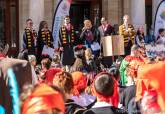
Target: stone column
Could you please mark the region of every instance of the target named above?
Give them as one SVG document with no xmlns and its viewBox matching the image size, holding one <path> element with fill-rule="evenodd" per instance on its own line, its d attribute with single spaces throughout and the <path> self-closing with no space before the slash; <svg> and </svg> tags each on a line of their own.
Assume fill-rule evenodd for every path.
<svg viewBox="0 0 165 114">
<path fill-rule="evenodd" d="M 108 18 L 109 20 L 112 25 L 115 24 L 119 24 L 120 20 L 119 13 L 120 6 L 119 5 L 119 0 L 108 0 L 108 8 L 107 6 L 108 10 L 108 14 L 107 12 Z"/>
<path fill-rule="evenodd" d="M 47 21 L 50 31 L 52 28 L 52 24 L 54 12 L 53 9 L 54 9 L 53 6 L 54 5 L 53 2 L 55 0 L 51 1 L 53 0 L 46 0 L 44 1 L 44 5 L 45 9 L 44 7 L 44 12 L 45 16 L 44 14 L 44 20 Z"/>
<path fill-rule="evenodd" d="M 37 30 L 38 30 L 39 25 L 40 21 L 44 20 L 44 0 L 28 0 L 29 2 L 29 17 L 33 20 L 34 24 L 34 29 Z"/>
<path fill-rule="evenodd" d="M 108 18 L 108 0 L 102 0 L 102 16 Z"/>
<path fill-rule="evenodd" d="M 19 3 L 19 49 L 21 50 L 22 49 L 23 39 L 23 35 L 26 24 L 26 21 L 29 17 L 29 0 L 20 0 Z"/>
<path fill-rule="evenodd" d="M 135 27 L 135 29 L 138 25 L 138 27 L 141 26 L 145 26 L 145 0 L 131 0 L 131 15 L 132 23 Z"/>
<path fill-rule="evenodd" d="M 124 6 L 122 10 L 123 10 L 123 16 L 127 14 L 128 15 L 130 16 L 130 21 L 131 19 L 131 0 L 123 0 Z M 122 20 L 123 22 L 123 17 Z"/>
</svg>

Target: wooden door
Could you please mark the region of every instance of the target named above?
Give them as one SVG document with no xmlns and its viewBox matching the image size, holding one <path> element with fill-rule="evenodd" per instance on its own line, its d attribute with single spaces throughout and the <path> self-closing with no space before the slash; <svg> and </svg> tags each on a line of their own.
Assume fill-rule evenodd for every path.
<svg viewBox="0 0 165 114">
<path fill-rule="evenodd" d="M 19 5 L 18 0 L 0 0 L 0 41 L 6 43 L 8 43 L 10 48 L 9 47 L 9 51 L 8 54 L 11 55 L 16 55 L 18 53 L 19 47 L 19 15 L 18 17 L 19 8 L 18 10 Z"/>
</svg>

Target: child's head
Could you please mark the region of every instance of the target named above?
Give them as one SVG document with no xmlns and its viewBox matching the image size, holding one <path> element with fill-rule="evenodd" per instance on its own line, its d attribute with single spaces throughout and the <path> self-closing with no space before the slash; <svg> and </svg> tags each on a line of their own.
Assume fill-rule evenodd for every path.
<svg viewBox="0 0 165 114">
<path fill-rule="evenodd" d="M 74 86 L 72 77 L 70 73 L 66 72 L 62 72 L 55 74 L 55 75 L 53 79 L 53 85 L 54 85 L 60 88 L 65 92 L 63 93 L 71 94 L 73 87 Z"/>
<path fill-rule="evenodd" d="M 159 31 L 159 35 L 164 36 L 165 36 L 165 29 L 164 28 L 160 28 Z"/>
<path fill-rule="evenodd" d="M 77 72 L 73 72 L 72 75 L 74 85 L 74 89 L 73 93 L 74 95 L 78 95 L 84 92 L 87 86 L 87 78 L 86 77 L 82 72 L 76 71 Z"/>
<path fill-rule="evenodd" d="M 82 45 L 77 45 L 74 49 L 74 56 L 77 58 L 84 58 L 84 52 L 86 48 L 86 46 Z"/>
<path fill-rule="evenodd" d="M 55 64 L 60 64 L 60 59 L 59 55 L 54 55 L 53 60 L 52 58 L 52 62 L 57 63 Z"/>
<path fill-rule="evenodd" d="M 94 88 L 97 93 L 96 96 L 98 94 L 103 96 L 108 97 L 112 96 L 114 92 L 114 79 L 113 78 L 110 74 L 106 73 L 102 73 L 102 74 L 97 75 L 96 79 L 94 81 Z M 97 97 L 99 97 L 98 95 Z"/>
<path fill-rule="evenodd" d="M 59 89 L 53 88 L 45 84 L 41 84 L 34 87 L 34 88 L 31 93 L 30 96 L 28 96 L 26 100 L 22 103 L 22 106 L 21 110 L 22 108 L 21 114 L 32 114 L 36 113 L 37 114 L 41 113 L 46 114 L 64 114 L 65 110 L 64 100 L 63 95 Z"/>
<path fill-rule="evenodd" d="M 28 58 L 29 63 L 30 62 L 32 66 L 36 66 L 36 57 L 33 55 L 29 55 Z"/>
<path fill-rule="evenodd" d="M 93 58 L 92 51 L 90 48 L 87 48 L 85 51 L 85 56 L 86 60 L 91 59 L 89 58 Z"/>
<path fill-rule="evenodd" d="M 44 69 L 46 68 L 48 70 L 50 68 L 51 64 L 51 62 L 49 58 L 44 58 L 43 60 L 42 58 L 41 64 L 41 68 Z"/>
<path fill-rule="evenodd" d="M 115 67 L 111 67 L 109 71 L 109 72 L 118 82 L 120 80 L 120 76 L 119 69 Z"/>
</svg>

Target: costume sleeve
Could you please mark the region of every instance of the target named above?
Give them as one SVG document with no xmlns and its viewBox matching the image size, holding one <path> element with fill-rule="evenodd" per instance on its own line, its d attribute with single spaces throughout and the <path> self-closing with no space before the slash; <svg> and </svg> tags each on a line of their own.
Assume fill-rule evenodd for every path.
<svg viewBox="0 0 165 114">
<path fill-rule="evenodd" d="M 37 53 L 39 54 L 41 48 L 41 44 L 40 37 L 41 36 L 40 31 L 38 33 L 36 45 L 37 49 Z"/>
<path fill-rule="evenodd" d="M 53 44 L 54 41 L 53 36 L 51 31 L 50 30 L 50 35 L 51 47 L 53 48 L 54 47 Z"/>
<path fill-rule="evenodd" d="M 131 31 L 129 31 L 130 33 L 130 35 L 131 37 L 135 36 L 136 33 L 133 25 L 131 25 Z"/>
<path fill-rule="evenodd" d="M 128 67 L 129 62 L 128 62 L 124 59 L 121 64 L 119 70 L 121 78 L 121 82 L 124 87 L 127 82 L 126 69 L 127 65 Z"/>
<path fill-rule="evenodd" d="M 86 40 L 84 39 L 85 35 L 85 30 L 83 30 L 80 35 L 80 39 L 82 40 Z"/>
<path fill-rule="evenodd" d="M 93 33 L 94 37 L 94 41 L 99 42 L 100 42 L 100 38 L 99 31 L 97 28 L 94 28 L 94 32 Z"/>
<path fill-rule="evenodd" d="M 58 43 L 59 47 L 62 47 L 62 40 L 61 29 L 59 31 L 59 36 Z"/>
<path fill-rule="evenodd" d="M 23 36 L 23 49 L 27 49 L 27 42 L 26 37 L 26 33 L 24 33 Z"/>
<path fill-rule="evenodd" d="M 124 32 L 122 26 L 123 25 L 119 26 L 119 35 L 124 35 Z"/>
<path fill-rule="evenodd" d="M 79 40 L 77 36 L 75 29 L 74 31 L 74 41 L 73 45 L 76 46 L 79 44 Z"/>
</svg>

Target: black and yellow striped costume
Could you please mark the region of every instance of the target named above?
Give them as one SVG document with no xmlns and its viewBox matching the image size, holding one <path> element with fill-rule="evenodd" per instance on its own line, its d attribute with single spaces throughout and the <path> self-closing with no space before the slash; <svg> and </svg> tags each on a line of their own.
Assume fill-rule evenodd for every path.
<svg viewBox="0 0 165 114">
<path fill-rule="evenodd" d="M 126 28 L 124 24 L 120 26 L 119 27 L 119 34 L 123 36 L 124 38 L 124 46 L 126 47 L 128 45 L 129 39 L 129 37 L 132 42 L 132 45 L 134 43 L 135 33 L 135 31 L 133 25 L 129 24 L 128 25 L 128 31 L 126 31 Z"/>
<path fill-rule="evenodd" d="M 39 62 L 41 59 L 42 51 L 45 44 L 47 46 L 53 48 L 53 41 L 52 32 L 48 30 L 44 31 L 46 30 L 39 30 L 38 34 L 37 43 L 37 54 L 38 58 L 37 56 Z"/>
<path fill-rule="evenodd" d="M 25 31 L 23 37 L 23 48 L 24 50 L 27 49 L 29 54 L 35 54 L 35 41 L 37 37 L 37 34 L 35 30 L 31 30 L 27 28 L 25 28 Z"/>
<path fill-rule="evenodd" d="M 65 26 L 62 26 L 60 30 L 60 45 L 65 45 L 66 44 L 73 45 L 75 40 L 75 34 L 74 27 L 72 26 L 70 27 L 70 31 L 67 30 Z"/>
<path fill-rule="evenodd" d="M 53 47 L 53 39 L 52 34 L 49 30 L 47 31 L 43 31 L 39 32 L 39 35 L 41 40 L 43 44 L 48 46 L 49 47 Z"/>
<path fill-rule="evenodd" d="M 76 46 L 75 41 L 75 33 L 74 28 L 71 24 L 70 27 L 70 28 L 68 31 L 67 29 L 64 25 L 60 28 L 59 39 L 59 45 L 61 48 L 62 46 L 64 50 L 63 51 L 61 54 L 62 64 L 65 65 L 72 65 L 74 62 L 74 53 L 73 48 L 75 44 Z"/>
</svg>

